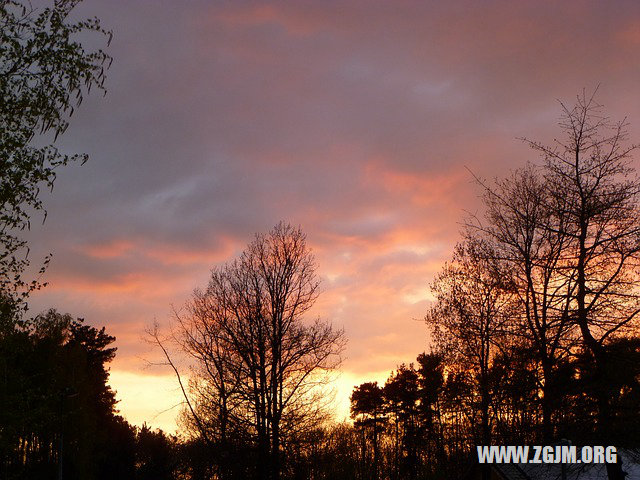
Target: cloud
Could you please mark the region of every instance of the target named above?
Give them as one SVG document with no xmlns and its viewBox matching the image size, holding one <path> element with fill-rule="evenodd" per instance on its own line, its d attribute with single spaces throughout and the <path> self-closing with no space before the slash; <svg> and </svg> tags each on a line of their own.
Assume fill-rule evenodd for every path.
<svg viewBox="0 0 640 480">
<path fill-rule="evenodd" d="M 558 98 L 570 103 L 579 91 L 601 85 L 598 96 L 614 119 L 630 115 L 632 138 L 640 138 L 637 47 L 640 6 L 635 2 L 516 3 L 507 1 L 440 3 L 399 2 L 283 3 L 162 2 L 97 0 L 83 3 L 79 14 L 98 15 L 114 32 L 107 98 L 88 97 L 59 145 L 62 150 L 89 152 L 90 162 L 61 170 L 54 192 L 46 198 L 48 221 L 31 232 L 33 261 L 52 251 L 55 258 L 45 278 L 51 285 L 33 297 L 33 310 L 55 307 L 104 326 L 119 339 L 114 384 L 134 384 L 147 348 L 140 341 L 145 326 L 155 319 L 167 324 L 173 304 L 179 307 L 194 287 L 206 284 L 210 268 L 236 256 L 257 232 L 265 231 L 282 219 L 302 226 L 317 257 L 324 290 L 314 312 L 344 327 L 350 340 L 344 370 L 350 379 L 368 380 L 367 375 L 389 371 L 429 347 L 422 319 L 429 301 L 428 284 L 453 249 L 465 211 L 478 211 L 478 190 L 468 169 L 488 180 L 536 157 L 517 137 L 551 141 L 557 133 Z M 120 387 L 124 413 L 130 404 L 130 389 Z"/>
</svg>

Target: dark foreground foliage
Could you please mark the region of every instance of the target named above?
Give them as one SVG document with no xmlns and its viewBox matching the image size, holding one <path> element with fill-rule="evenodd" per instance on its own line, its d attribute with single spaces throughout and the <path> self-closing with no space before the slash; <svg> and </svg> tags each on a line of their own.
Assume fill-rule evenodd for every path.
<svg viewBox="0 0 640 480">
<path fill-rule="evenodd" d="M 134 479 L 157 480 L 178 478 L 178 452 L 188 458 L 191 450 L 186 446 L 178 446 L 177 439 L 146 427 L 134 428 L 117 413 L 115 394 L 108 384 L 108 363 L 114 358 L 116 349 L 111 346 L 115 339 L 104 331 L 85 324 L 82 320 L 52 310 L 1 334 L 0 339 L 0 479 L 50 479 L 81 480 Z"/>
<path fill-rule="evenodd" d="M 108 376 L 106 366 L 114 357 L 116 349 L 109 346 L 115 340 L 104 331 L 84 324 L 82 320 L 50 311 L 23 325 L 17 326 L 12 330 L 3 332 L 0 342 L 0 452 L 3 478 L 55 478 L 62 467 L 65 478 L 112 478 L 107 474 L 126 475 L 131 472 L 114 462 L 113 458 L 125 459 L 133 454 L 133 448 L 127 448 L 130 427 L 123 419 L 115 414 L 115 395 L 107 384 Z"/>
</svg>

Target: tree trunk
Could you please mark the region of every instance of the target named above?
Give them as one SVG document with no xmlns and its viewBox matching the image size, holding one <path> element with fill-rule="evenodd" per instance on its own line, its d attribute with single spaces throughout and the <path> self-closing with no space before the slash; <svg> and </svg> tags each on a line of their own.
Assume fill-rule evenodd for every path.
<svg viewBox="0 0 640 480">
<path fill-rule="evenodd" d="M 280 476 L 280 435 L 278 421 L 274 421 L 272 428 L 272 434 L 271 457 L 271 480 L 279 480 Z"/>
<path fill-rule="evenodd" d="M 552 399 L 550 392 L 550 387 L 549 383 L 551 378 L 551 368 L 548 361 L 543 361 L 542 364 L 544 383 L 542 389 L 542 398 L 541 402 L 542 412 L 542 444 L 550 444 L 553 440 L 552 409 L 551 403 Z"/>
</svg>

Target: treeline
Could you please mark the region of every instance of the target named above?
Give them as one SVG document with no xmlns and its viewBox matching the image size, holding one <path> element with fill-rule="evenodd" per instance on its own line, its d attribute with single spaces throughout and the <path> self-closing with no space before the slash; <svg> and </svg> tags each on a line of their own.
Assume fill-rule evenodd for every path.
<svg viewBox="0 0 640 480">
<path fill-rule="evenodd" d="M 627 143 L 626 123 L 611 123 L 594 99 L 582 94 L 572 108 L 564 106 L 560 124 L 563 134 L 552 146 L 526 141 L 543 159 L 539 165 L 528 165 L 492 182 L 476 179 L 483 190 L 482 212 L 467 218 L 452 260 L 445 265 L 430 287 L 435 299 L 425 317 L 431 333 L 433 354 L 418 357 L 418 368 L 403 366 L 381 387 L 367 382 L 354 390 L 352 397 L 352 412 L 362 436 L 361 461 L 370 470 L 360 478 L 429 478 L 429 474 L 459 475 L 474 457 L 476 445 L 507 444 L 555 444 L 568 441 L 581 445 L 611 445 L 640 448 L 640 338 L 637 331 L 640 312 L 640 183 L 633 168 L 631 153 L 636 147 Z M 624 474 L 620 463 L 606 465 L 609 479 L 623 480 Z M 424 362 L 428 358 L 434 367 L 426 372 Z"/>
<path fill-rule="evenodd" d="M 433 338 L 432 352 L 419 355 L 415 364 L 401 365 L 382 386 L 368 382 L 356 387 L 351 398 L 353 423 L 331 424 L 324 387 L 340 363 L 345 333 L 320 320 L 311 323 L 305 318 L 319 294 L 316 265 L 300 229 L 283 223 L 254 239 L 237 259 L 213 270 L 208 286 L 196 292 L 177 316 L 171 343 L 192 359 L 191 382 L 183 382 L 185 438 L 179 439 L 144 427 L 134 428 L 118 415 L 114 393 L 108 386 L 108 363 L 115 357 L 112 335 L 53 311 L 25 320 L 28 296 L 43 285 L 27 278 L 29 246 L 24 236 L 34 213 L 44 212 L 41 187 L 52 187 L 59 167 L 88 157 L 59 152 L 54 141 L 66 131 L 70 117 L 91 88 L 102 90 L 111 57 L 102 50 L 88 51 L 73 37 L 94 34 L 108 42 L 112 35 L 95 19 L 72 22 L 76 0 L 61 0 L 39 9 L 23 1 L 1 2 L 0 55 L 0 275 L 0 479 L 184 479 L 432 479 L 461 477 L 473 460 L 474 445 L 563 443 L 640 447 L 640 341 L 637 330 L 640 313 L 640 184 L 631 163 L 634 146 L 627 142 L 626 123 L 610 123 L 594 100 L 582 94 L 574 107 L 563 107 L 562 136 L 550 146 L 527 142 L 543 159 L 491 183 L 477 179 L 483 191 L 482 213 L 469 217 L 453 257 L 431 284 L 435 300 L 425 317 Z M 621 464 L 606 465 L 609 480 L 624 480 Z M 154 338 L 174 368 L 167 343 L 155 332 Z M 41 147 L 44 133 L 53 136 L 54 143 Z"/>
<path fill-rule="evenodd" d="M 564 136 L 551 147 L 528 142 L 544 158 L 540 164 L 525 166 L 494 182 L 477 181 L 483 192 L 482 212 L 468 217 L 452 258 L 436 276 L 431 286 L 434 300 L 424 316 L 432 337 L 432 351 L 418 356 L 415 364 L 401 365 L 383 385 L 367 382 L 355 388 L 351 398 L 352 424 L 330 425 L 309 395 L 314 389 L 295 390 L 298 378 L 313 380 L 312 374 L 338 365 L 316 363 L 339 350 L 330 329 L 306 330 L 301 315 L 315 299 L 314 263 L 299 229 L 283 224 L 254 240 L 237 260 L 213 271 L 208 287 L 197 291 L 176 318 L 173 343 L 195 361 L 191 385 L 185 386 L 185 427 L 210 454 L 212 478 L 415 479 L 461 478 L 472 468 L 477 445 L 508 444 L 556 444 L 640 446 L 640 340 L 638 336 L 640 251 L 640 184 L 630 161 L 634 145 L 627 145 L 626 124 L 609 122 L 594 99 L 581 95 L 573 107 L 564 107 L 560 124 Z M 621 463 L 606 465 L 610 480 L 625 478 Z M 285 402 L 296 391 L 300 402 Z M 490 478 L 486 466 L 480 476 Z"/>
<path fill-rule="evenodd" d="M 0 477 L 6 479 L 89 479 L 136 478 L 136 463 L 142 459 L 136 457 L 137 446 L 144 448 L 150 434 L 148 430 L 136 430 L 117 414 L 115 395 L 108 385 L 107 365 L 115 356 L 115 348 L 110 346 L 115 339 L 104 331 L 84 324 L 82 320 L 58 313 L 52 310 L 31 320 L 3 328 L 0 337 Z"/>
<path fill-rule="evenodd" d="M 608 350 L 614 359 L 605 385 L 596 385 L 593 362 L 583 352 L 576 352 L 575 357 L 559 366 L 551 388 L 554 436 L 545 438 L 537 369 L 531 351 L 520 348 L 493 358 L 487 377 L 489 400 L 489 442 L 485 440 L 487 433 L 483 427 L 483 401 L 477 371 L 449 361 L 442 354 L 419 354 L 416 364 L 402 365 L 381 386 L 375 382 L 366 382 L 355 388 L 351 398 L 353 425 L 351 476 L 340 478 L 403 479 L 462 478 L 468 473 L 476 459 L 475 445 L 525 445 L 558 444 L 568 440 L 577 445 L 603 445 L 597 422 L 598 408 L 593 394 L 585 393 L 603 387 L 612 395 L 610 401 L 611 417 L 609 427 L 611 443 L 620 447 L 639 448 L 640 423 L 640 338 L 613 341 Z"/>
<path fill-rule="evenodd" d="M 132 426 L 118 414 L 115 394 L 108 384 L 108 363 L 115 357 L 114 338 L 101 329 L 86 325 L 83 320 L 51 311 L 0 330 L 0 478 L 7 480 L 30 479 L 101 480 L 162 480 L 185 479 L 202 480 L 212 478 L 211 451 L 206 451 L 198 441 L 180 440 L 159 430 Z"/>
</svg>

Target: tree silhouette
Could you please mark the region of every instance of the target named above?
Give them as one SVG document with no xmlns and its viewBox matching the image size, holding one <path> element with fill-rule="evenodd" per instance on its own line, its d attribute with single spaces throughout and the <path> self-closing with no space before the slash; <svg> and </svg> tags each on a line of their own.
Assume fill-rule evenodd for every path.
<svg viewBox="0 0 640 480">
<path fill-rule="evenodd" d="M 495 254 L 491 245 L 487 242 L 474 237 L 470 237 L 456 247 L 453 261 L 446 265 L 434 281 L 432 287 L 436 300 L 425 318 L 432 329 L 434 339 L 439 348 L 456 363 L 469 369 L 477 388 L 481 431 L 477 440 L 478 444 L 487 445 L 491 444 L 491 422 L 490 411 L 492 400 L 492 386 L 490 382 L 490 369 L 497 351 L 506 334 L 513 307 L 509 276 L 505 274 L 504 266 L 495 260 Z"/>
<path fill-rule="evenodd" d="M 429 353 L 423 353 L 417 356 L 418 390 L 418 408 L 420 439 L 419 449 L 428 461 L 428 473 L 434 473 L 438 466 L 444 464 L 446 458 L 443 435 L 442 398 L 445 383 L 444 370 L 444 359 L 441 354 Z"/>
<path fill-rule="evenodd" d="M 631 154 L 636 147 L 628 143 L 625 120 L 613 123 L 601 113 L 601 105 L 583 92 L 573 107 L 563 106 L 563 114 L 560 125 L 566 137 L 550 147 L 531 141 L 531 146 L 543 155 L 551 192 L 566 219 L 560 231 L 570 245 L 564 257 L 565 275 L 573 279 L 575 286 L 570 293 L 569 317 L 578 327 L 584 347 L 593 357 L 597 386 L 591 392 L 597 400 L 598 412 L 598 430 L 604 442 L 613 440 L 611 401 L 612 392 L 607 374 L 610 362 L 607 347 L 608 342 L 635 329 L 640 311 L 640 293 L 637 287 L 640 252 L 640 184 L 631 165 Z M 609 478 L 618 480 L 624 478 L 618 465 L 607 465 Z"/>
<path fill-rule="evenodd" d="M 323 417 L 327 396 L 321 387 L 328 381 L 327 373 L 338 367 L 344 342 L 342 332 L 319 320 L 305 324 L 304 317 L 317 299 L 318 282 L 315 272 L 316 267 L 302 230 L 280 222 L 267 234 L 258 234 L 237 260 L 212 270 L 211 278 L 205 291 L 196 290 L 187 305 L 184 314 L 177 314 L 176 339 L 185 353 L 195 360 L 194 382 L 187 400 L 192 424 L 207 443 L 229 449 L 229 442 L 248 441 L 256 453 L 255 467 L 257 478 L 280 478 L 283 444 L 301 432 L 314 428 Z"/>
<path fill-rule="evenodd" d="M 385 413 L 383 391 L 376 382 L 366 382 L 354 388 L 351 397 L 351 417 L 355 419 L 355 425 L 360 430 L 362 442 L 361 447 L 361 460 L 362 462 L 361 471 L 365 478 L 370 478 L 375 479 L 379 478 L 380 464 L 380 439 L 385 424 L 387 420 Z M 367 466 L 368 462 L 367 439 L 371 439 L 373 450 L 371 458 L 372 464 L 370 472 Z"/>
<path fill-rule="evenodd" d="M 394 478 L 416 478 L 417 472 L 417 462 L 419 434 L 418 417 L 419 386 L 417 373 L 412 364 L 408 366 L 403 364 L 387 380 L 383 388 L 383 393 L 387 410 L 393 419 L 394 443 Z"/>
<path fill-rule="evenodd" d="M 351 408 L 361 437 L 361 460 L 376 466 L 375 470 L 361 468 L 360 478 L 412 477 L 411 468 L 400 473 L 404 459 L 408 468 L 414 459 L 419 478 L 460 478 L 469 462 L 477 458 L 470 447 L 475 444 L 555 444 L 563 437 L 578 445 L 612 445 L 637 449 L 640 407 L 638 316 L 640 312 L 639 268 L 640 244 L 640 183 L 630 162 L 634 146 L 627 143 L 626 122 L 612 123 L 600 113 L 602 107 L 583 93 L 572 108 L 564 106 L 560 125 L 564 135 L 553 147 L 527 142 L 545 158 L 541 165 L 529 164 L 490 184 L 476 178 L 483 190 L 484 216 L 467 219 L 453 258 L 436 277 L 431 287 L 435 297 L 426 317 L 437 352 L 418 356 L 417 369 L 402 364 L 381 389 L 369 381 L 354 389 Z M 609 479 L 619 480 L 625 477 L 621 463 L 605 465 Z M 416 425 L 418 444 L 415 457 L 410 449 L 413 420 Z M 490 471 L 476 468 L 467 472 L 489 478 Z"/>
<path fill-rule="evenodd" d="M 4 478 L 52 478 L 60 475 L 68 479 L 83 479 L 132 478 L 134 471 L 134 434 L 131 428 L 115 411 L 115 395 L 108 385 L 107 365 L 114 357 L 116 349 L 110 346 L 115 339 L 104 331 L 84 324 L 82 320 L 50 310 L 29 322 L 29 326 L 0 337 L 0 377 L 3 383 L 0 393 L 0 468 Z"/>
<path fill-rule="evenodd" d="M 540 367 L 537 382 L 541 394 L 540 401 L 542 413 L 542 440 L 550 441 L 554 440 L 553 421 L 555 392 L 550 391 L 557 366 L 570 352 L 574 337 L 569 313 L 572 293 L 576 286 L 575 278 L 565 268 L 567 252 L 571 243 L 564 233 L 568 219 L 563 206 L 564 198 L 551 193 L 551 188 L 544 173 L 531 164 L 495 182 L 493 187 L 479 181 L 484 191 L 483 200 L 486 207 L 485 223 L 473 217 L 467 224 L 471 232 L 484 238 L 493 245 L 495 260 L 503 265 L 503 274 L 507 275 L 514 293 L 513 298 L 518 304 L 517 313 L 510 321 L 532 347 L 529 352 L 537 361 Z"/>
<path fill-rule="evenodd" d="M 178 447 L 176 438 L 167 436 L 162 430 L 153 430 L 145 424 L 138 430 L 136 437 L 136 473 L 135 480 L 173 480 L 177 475 L 178 467 Z"/>
</svg>

